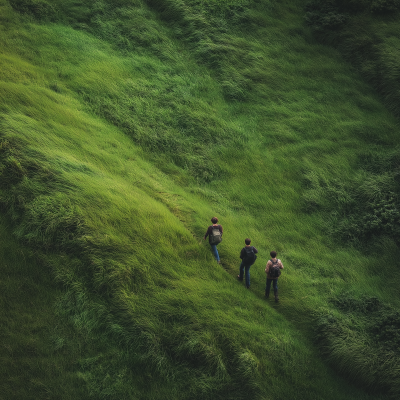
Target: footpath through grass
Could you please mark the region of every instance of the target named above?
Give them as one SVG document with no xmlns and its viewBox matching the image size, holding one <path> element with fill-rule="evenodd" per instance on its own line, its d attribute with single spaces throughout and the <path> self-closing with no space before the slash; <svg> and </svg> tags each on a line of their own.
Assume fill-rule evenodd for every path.
<svg viewBox="0 0 400 400">
<path fill-rule="evenodd" d="M 397 331 L 379 329 L 388 319 L 394 328 L 398 322 L 398 249 L 395 237 L 381 234 L 367 251 L 336 240 L 335 222 L 348 203 L 354 183 L 362 173 L 375 185 L 386 173 L 377 171 L 371 179 L 365 156 L 396 149 L 397 124 L 368 85 L 343 62 L 335 51 L 316 44 L 302 21 L 302 2 L 251 1 L 218 3 L 211 1 L 120 1 L 115 3 L 29 2 L 0 0 L 0 46 L 1 206 L 10 234 L 3 248 L 16 249 L 16 239 L 28 249 L 33 263 L 20 265 L 12 259 L 2 265 L 1 276 L 36 265 L 42 267 L 38 286 L 49 295 L 36 301 L 49 310 L 38 313 L 41 345 L 54 340 L 47 351 L 36 350 L 35 356 L 44 366 L 37 391 L 16 369 L 7 373 L 6 390 L 17 398 L 42 395 L 44 386 L 47 398 L 142 399 L 386 399 L 399 393 Z M 278 305 L 264 300 L 265 268 L 271 250 L 276 250 L 286 267 L 279 282 L 281 301 Z M 259 250 L 259 258 L 251 270 L 251 289 L 247 290 L 235 280 L 239 265 L 239 253 L 247 236 Z M 224 227 L 224 238 L 219 248 L 223 267 L 217 265 L 202 238 L 211 217 L 217 215 Z M 8 347 L 1 350 L 8 361 L 14 345 L 8 339 L 17 334 L 14 324 L 23 314 L 17 307 L 5 326 Z M 50 372 L 55 359 L 60 363 L 60 375 Z M 26 293 L 22 301 L 35 301 L 38 293 Z M 14 356 L 13 365 L 24 365 L 22 356 Z M 65 373 L 65 392 L 57 389 Z M 390 192 L 396 180 L 388 179 L 387 187 Z M 1 312 L 11 312 L 4 301 Z M 27 326 L 24 341 L 31 335 Z"/>
</svg>

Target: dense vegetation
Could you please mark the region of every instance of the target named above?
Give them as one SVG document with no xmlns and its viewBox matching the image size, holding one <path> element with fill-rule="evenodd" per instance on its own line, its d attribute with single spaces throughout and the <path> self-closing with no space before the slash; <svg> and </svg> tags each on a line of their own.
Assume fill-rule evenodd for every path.
<svg viewBox="0 0 400 400">
<path fill-rule="evenodd" d="M 348 1 L 338 0 L 314 0 L 306 4 L 305 11 L 305 18 L 320 41 L 336 46 L 346 59 L 351 62 L 362 75 L 380 94 L 385 104 L 396 116 L 400 118 L 400 93 L 399 70 L 400 61 L 399 44 L 399 29 L 398 24 L 400 12 L 400 2 L 396 0 L 352 0 Z"/>
<path fill-rule="evenodd" d="M 0 390 L 9 399 L 166 399 L 285 399 L 387 399 L 400 394 L 398 286 L 399 164 L 397 107 L 385 108 L 379 94 L 342 60 L 339 51 L 316 42 L 312 34 L 323 11 L 320 3 L 265 0 L 138 0 L 98 1 L 0 0 L 0 141 L 1 268 L 2 364 Z M 264 266 L 274 248 L 286 267 L 280 279 L 281 301 L 277 306 L 262 299 L 265 281 Z M 248 292 L 237 282 L 238 256 L 246 236 L 251 237 L 261 256 L 251 270 L 252 285 Z M 341 2 L 328 2 L 341 27 L 358 18 L 370 18 L 376 28 L 386 15 L 369 13 L 390 2 L 373 2 L 361 10 L 342 10 Z M 212 215 L 217 215 L 226 230 L 220 248 L 222 268 L 216 264 L 202 238 Z M 396 29 L 395 19 L 384 22 Z M 314 29 L 304 23 L 304 13 Z"/>
</svg>

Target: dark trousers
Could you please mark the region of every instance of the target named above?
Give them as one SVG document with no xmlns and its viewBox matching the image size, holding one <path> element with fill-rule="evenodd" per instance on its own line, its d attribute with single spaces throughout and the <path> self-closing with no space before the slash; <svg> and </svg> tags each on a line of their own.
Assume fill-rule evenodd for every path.
<svg viewBox="0 0 400 400">
<path fill-rule="evenodd" d="M 278 278 L 274 279 L 268 279 L 267 277 L 266 284 L 266 289 L 265 293 L 269 295 L 271 283 L 273 284 L 274 293 L 278 291 L 277 281 L 278 283 Z"/>
<path fill-rule="evenodd" d="M 250 285 L 250 272 L 249 272 L 251 265 L 245 265 L 242 260 L 239 271 L 239 279 L 241 280 L 243 279 L 243 275 L 245 275 L 245 279 L 246 287 L 249 287 Z"/>
</svg>

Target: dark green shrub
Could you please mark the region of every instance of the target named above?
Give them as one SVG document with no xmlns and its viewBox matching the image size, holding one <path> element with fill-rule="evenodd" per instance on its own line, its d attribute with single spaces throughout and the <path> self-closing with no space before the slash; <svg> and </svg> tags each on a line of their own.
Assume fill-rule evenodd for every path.
<svg viewBox="0 0 400 400">
<path fill-rule="evenodd" d="M 362 12 L 366 10 L 369 6 L 372 0 L 335 0 L 335 2 L 340 9 L 349 11 L 353 13 Z"/>
<path fill-rule="evenodd" d="M 384 393 L 389 393 L 397 399 L 400 392 L 399 366 L 400 352 L 400 313 L 389 305 L 384 304 L 375 297 L 366 295 L 358 297 L 354 296 L 349 293 L 343 293 L 331 300 L 338 310 L 318 310 L 315 315 L 315 339 L 321 351 L 334 366 L 352 380 L 375 392 Z"/>
<path fill-rule="evenodd" d="M 362 75 L 381 95 L 388 109 L 398 117 L 400 116 L 400 88 L 398 76 L 399 55 L 398 48 L 395 43 L 389 36 L 385 37 L 374 31 L 376 20 L 383 19 L 377 14 L 394 14 L 400 10 L 400 0 L 331 0 L 326 2 L 322 0 L 315 0 L 305 5 L 305 21 L 312 29 L 317 39 L 323 43 L 333 45 L 338 48 L 346 59 L 353 64 Z M 391 25 L 396 24 L 393 19 Z M 383 31 L 385 29 L 377 28 Z"/>
<path fill-rule="evenodd" d="M 345 24 L 349 17 L 346 13 L 341 12 L 341 11 L 334 1 L 328 1 L 324 2 L 322 1 L 316 0 L 307 4 L 305 8 L 305 20 L 308 25 L 312 27 L 313 30 L 319 32 L 323 32 L 327 30 L 336 30 Z"/>
<path fill-rule="evenodd" d="M 389 349 L 395 352 L 400 356 L 400 311 L 388 308 L 390 309 L 386 309 L 377 315 L 371 318 L 371 323 L 369 329 L 374 338 L 381 346 Z"/>
<path fill-rule="evenodd" d="M 345 242 L 368 247 L 371 241 L 383 236 L 388 236 L 400 243 L 400 193 L 399 178 L 400 166 L 399 162 L 400 154 L 398 148 L 391 151 L 376 151 L 359 156 L 359 173 L 354 177 L 346 182 L 340 179 L 330 179 L 321 174 L 310 172 L 304 175 L 304 183 L 305 191 L 303 196 L 304 204 L 304 210 L 311 213 L 316 212 L 322 214 L 325 222 L 329 221 L 329 231 L 336 239 Z"/>
<path fill-rule="evenodd" d="M 382 309 L 382 305 L 377 297 L 365 296 L 366 295 L 357 298 L 348 293 L 344 293 L 339 296 L 335 298 L 331 299 L 332 303 L 339 309 L 346 312 L 360 312 L 364 314 L 369 314 L 367 313 L 378 311 Z"/>
<path fill-rule="evenodd" d="M 381 14 L 394 12 L 400 9 L 400 0 L 373 0 L 370 6 L 371 11 L 376 14 Z"/>
<path fill-rule="evenodd" d="M 54 20 L 57 14 L 57 10 L 56 6 L 45 0 L 9 0 L 11 7 L 22 14 L 28 14 L 39 20 Z"/>
</svg>

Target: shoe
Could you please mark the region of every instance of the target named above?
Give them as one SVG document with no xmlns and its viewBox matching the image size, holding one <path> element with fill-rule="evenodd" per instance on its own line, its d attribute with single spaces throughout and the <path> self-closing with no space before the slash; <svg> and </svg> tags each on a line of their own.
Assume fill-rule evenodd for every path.
<svg viewBox="0 0 400 400">
<path fill-rule="evenodd" d="M 249 287 L 251 286 L 246 286 L 247 289 L 251 288 Z"/>
<path fill-rule="evenodd" d="M 238 275 L 237 278 L 239 281 L 243 281 L 243 278 L 240 278 L 240 275 Z"/>
<path fill-rule="evenodd" d="M 221 264 L 221 261 L 219 260 L 216 262 L 219 264 Z"/>
</svg>

